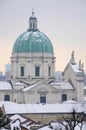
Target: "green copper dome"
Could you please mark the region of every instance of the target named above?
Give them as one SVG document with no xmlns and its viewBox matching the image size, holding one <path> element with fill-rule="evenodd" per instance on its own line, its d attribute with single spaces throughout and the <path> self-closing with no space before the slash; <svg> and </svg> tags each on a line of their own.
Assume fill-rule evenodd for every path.
<svg viewBox="0 0 86 130">
<path fill-rule="evenodd" d="M 20 52 L 42 52 L 53 53 L 53 47 L 51 42 L 46 35 L 38 30 L 28 30 L 28 31 L 21 34 L 17 39 L 14 44 L 13 49 L 13 53 Z"/>
<path fill-rule="evenodd" d="M 29 19 L 29 26 L 28 30 L 20 35 L 15 42 L 13 48 L 13 53 L 20 52 L 42 52 L 53 53 L 53 47 L 51 42 L 45 34 L 41 32 L 37 29 L 37 19 L 34 15 L 34 13 L 32 10 L 32 14 Z"/>
</svg>

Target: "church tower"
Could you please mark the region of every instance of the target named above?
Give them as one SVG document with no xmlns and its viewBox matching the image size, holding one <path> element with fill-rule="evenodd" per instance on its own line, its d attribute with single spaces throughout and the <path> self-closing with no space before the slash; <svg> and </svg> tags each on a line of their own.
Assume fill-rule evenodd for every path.
<svg viewBox="0 0 86 130">
<path fill-rule="evenodd" d="M 12 53 L 11 62 L 12 72 L 11 74 L 12 80 L 17 80 L 26 82 L 42 80 L 42 79 L 46 80 L 50 80 L 54 79 L 55 67 L 55 60 L 53 48 L 52 44 L 48 37 L 45 34 L 38 30 L 37 25 L 37 18 L 35 16 L 33 11 L 32 10 L 32 14 L 29 19 L 29 27 L 26 32 L 23 32 L 17 39 L 14 44 Z"/>
</svg>

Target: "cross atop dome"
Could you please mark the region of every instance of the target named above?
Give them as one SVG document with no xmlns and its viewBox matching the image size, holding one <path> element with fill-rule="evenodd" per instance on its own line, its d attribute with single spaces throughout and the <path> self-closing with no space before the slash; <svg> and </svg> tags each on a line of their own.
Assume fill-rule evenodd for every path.
<svg viewBox="0 0 86 130">
<path fill-rule="evenodd" d="M 34 8 L 32 8 L 32 16 L 34 16 Z"/>
<path fill-rule="evenodd" d="M 37 18 L 35 17 L 33 7 L 32 10 L 32 14 L 29 19 L 29 27 L 28 31 L 34 31 L 38 30 L 37 27 Z"/>
</svg>

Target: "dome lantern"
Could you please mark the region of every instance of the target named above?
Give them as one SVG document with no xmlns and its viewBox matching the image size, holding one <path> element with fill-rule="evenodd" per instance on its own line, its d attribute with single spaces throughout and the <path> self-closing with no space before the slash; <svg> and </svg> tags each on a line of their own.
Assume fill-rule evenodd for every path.
<svg viewBox="0 0 86 130">
<path fill-rule="evenodd" d="M 29 27 L 28 31 L 33 31 L 31 30 L 35 31 L 33 30 L 38 30 L 37 27 L 37 19 L 34 14 L 34 11 L 32 9 L 32 14 L 29 19 Z"/>
</svg>

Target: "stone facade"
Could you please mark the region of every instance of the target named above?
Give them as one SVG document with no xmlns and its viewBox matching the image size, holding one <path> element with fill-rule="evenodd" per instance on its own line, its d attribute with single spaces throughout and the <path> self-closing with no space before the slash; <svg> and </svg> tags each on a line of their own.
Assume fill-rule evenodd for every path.
<svg viewBox="0 0 86 130">
<path fill-rule="evenodd" d="M 64 116 L 64 118 L 71 118 L 72 114 L 70 113 L 30 113 L 32 114 L 27 113 L 29 114 L 24 114 L 23 113 L 24 117 L 31 118 L 32 120 L 40 122 L 46 125 L 47 124 L 52 123 L 50 122 L 55 122 L 62 121 Z"/>
<path fill-rule="evenodd" d="M 32 15 L 29 20 L 29 29 L 24 33 L 19 36 L 14 45 L 11 60 L 11 85 L 12 89 L 4 89 L 4 88 L 0 90 L 0 100 L 11 101 L 21 103 L 59 103 L 68 100 L 73 100 L 82 101 L 83 99 L 84 93 L 83 89 L 84 85 L 84 75 L 83 64 L 82 66 L 80 61 L 78 67 L 76 63 L 75 62 L 75 58 L 74 51 L 72 52 L 70 61 L 69 62 L 64 70 L 63 75 L 64 78 L 57 80 L 55 80 L 55 60 L 52 43 L 50 41 L 46 35 L 41 32 L 37 29 L 37 20 L 33 12 Z M 15 84 L 18 83 L 19 81 L 19 84 Z"/>
<path fill-rule="evenodd" d="M 32 79 L 32 80 L 37 79 L 54 79 L 55 65 L 55 59 L 52 53 L 51 54 L 45 53 L 47 54 L 43 53 L 45 54 L 39 53 L 20 53 L 18 54 L 13 54 L 11 58 L 12 68 L 12 76 L 13 80 L 22 80 L 26 81 L 24 80 L 28 81 Z M 36 65 L 38 67 L 40 67 L 40 75 L 38 76 L 35 75 L 35 69 Z M 20 71 L 21 67 L 24 67 L 24 76 L 21 76 L 21 72 Z M 51 74 L 50 75 L 48 74 L 49 68 L 50 67 L 51 71 L 50 69 L 51 73 L 50 71 Z"/>
<path fill-rule="evenodd" d="M 71 56 L 71 59 L 67 66 L 66 67 L 64 71 L 64 75 L 65 81 L 70 82 L 73 86 L 75 90 L 76 98 L 75 100 L 82 101 L 84 96 L 84 79 L 85 75 L 83 71 L 83 69 L 80 64 L 78 65 L 76 64 L 74 59 L 75 59 L 74 55 L 72 58 Z"/>
<path fill-rule="evenodd" d="M 74 96 L 75 98 L 76 94 L 75 96 L 75 90 L 72 88 L 66 89 L 62 88 L 64 89 L 60 89 L 61 85 L 62 87 L 62 83 L 57 84 L 59 85 L 55 85 L 49 84 L 49 83 L 45 81 L 40 81 L 42 82 L 39 82 L 30 86 L 23 86 L 23 88 L 18 85 L 17 84 L 15 88 L 15 84 L 13 87 L 14 87 L 13 89 L 5 90 L 1 90 L 0 93 L 0 100 L 3 101 L 10 101 L 20 103 L 37 103 L 35 104 L 42 103 L 61 103 L 63 101 L 62 96 L 62 95 L 66 95 L 67 96 L 66 99 L 63 100 L 72 100 Z M 18 86 L 19 88 L 19 89 L 17 88 Z M 65 85 L 64 82 L 63 84 Z"/>
<path fill-rule="evenodd" d="M 66 89 L 67 90 L 61 89 L 59 91 L 58 87 L 54 87 L 54 86 L 47 84 L 49 83 L 42 82 L 38 84 L 32 88 L 28 90 L 27 88 L 25 89 L 23 89 L 25 96 L 25 100 L 27 104 L 27 102 L 30 103 L 41 103 L 41 101 L 40 101 L 42 96 L 46 98 L 46 103 L 57 103 L 62 102 L 62 95 L 65 94 L 67 95 L 68 100 L 72 100 L 72 96 L 74 95 L 75 97 L 74 92 L 74 91 L 72 88 L 71 91 Z M 34 99 L 33 97 L 34 95 Z"/>
</svg>

